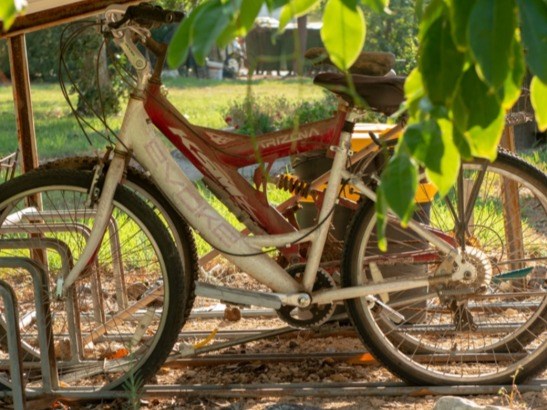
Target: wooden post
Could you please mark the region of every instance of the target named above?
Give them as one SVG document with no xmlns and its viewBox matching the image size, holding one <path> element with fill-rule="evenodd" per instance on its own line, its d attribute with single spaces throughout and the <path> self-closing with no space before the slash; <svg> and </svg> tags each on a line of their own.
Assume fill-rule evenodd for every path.
<svg viewBox="0 0 547 410">
<path fill-rule="evenodd" d="M 522 227 L 519 198 L 518 183 L 502 178 L 502 197 L 504 217 L 506 248 L 508 255 L 508 259 L 524 259 L 524 247 L 522 233 Z M 504 131 L 500 144 L 503 147 L 513 152 L 515 151 L 514 131 L 512 126 L 507 126 Z M 510 267 L 512 269 L 522 268 L 521 264 L 516 264 Z"/>
<path fill-rule="evenodd" d="M 16 116 L 17 133 L 20 150 L 20 158 L 22 166 L 22 172 L 28 172 L 38 166 L 38 158 L 35 135 L 32 105 L 30 91 L 30 84 L 25 36 L 25 34 L 20 35 L 8 38 L 8 44 L 13 94 Z"/>
<path fill-rule="evenodd" d="M 30 88 L 30 83 L 25 35 L 21 34 L 16 36 L 8 38 L 8 43 L 11 77 L 16 119 L 16 126 L 20 153 L 19 158 L 21 162 L 21 169 L 24 174 L 38 166 L 38 158 Z M 36 249 L 31 251 L 32 258 L 46 268 L 47 258 L 46 252 L 42 249 Z M 28 197 L 26 205 L 41 210 L 42 206 L 41 195 L 35 194 Z"/>
</svg>

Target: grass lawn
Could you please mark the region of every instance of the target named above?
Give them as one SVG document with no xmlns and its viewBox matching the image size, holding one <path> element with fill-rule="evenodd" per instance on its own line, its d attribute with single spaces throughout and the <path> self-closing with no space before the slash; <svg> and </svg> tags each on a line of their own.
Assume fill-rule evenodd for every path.
<svg viewBox="0 0 547 410">
<path fill-rule="evenodd" d="M 100 136 L 93 138 L 94 147 L 89 145 L 72 114 L 57 84 L 32 84 L 33 107 L 39 156 L 41 160 L 91 153 L 105 146 Z M 241 101 L 249 90 L 249 83 L 245 80 L 227 80 L 221 81 L 180 78 L 166 81 L 170 101 L 192 122 L 199 125 L 217 128 L 225 127 L 224 115 L 229 105 L 236 100 Z M 323 91 L 311 83 L 311 79 L 298 80 L 294 79 L 272 79 L 252 81 L 252 91 L 256 96 L 269 97 L 284 97 L 293 102 L 315 100 L 323 97 Z M 17 144 L 12 90 L 10 86 L 0 86 L 0 157 L 16 150 Z M 121 114 L 110 120 L 109 125 L 117 131 L 121 122 Z M 99 121 L 90 120 L 100 130 L 104 128 Z"/>
</svg>

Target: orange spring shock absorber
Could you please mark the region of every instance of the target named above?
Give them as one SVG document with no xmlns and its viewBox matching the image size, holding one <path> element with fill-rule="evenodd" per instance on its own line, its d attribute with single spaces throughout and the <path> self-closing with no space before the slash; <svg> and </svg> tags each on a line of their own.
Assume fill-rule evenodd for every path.
<svg viewBox="0 0 547 410">
<path fill-rule="evenodd" d="M 285 173 L 278 176 L 277 183 L 277 187 L 291 193 L 291 194 L 304 196 L 305 197 L 309 194 L 310 184 L 304 181 L 302 181 L 297 177 L 289 173 Z"/>
</svg>

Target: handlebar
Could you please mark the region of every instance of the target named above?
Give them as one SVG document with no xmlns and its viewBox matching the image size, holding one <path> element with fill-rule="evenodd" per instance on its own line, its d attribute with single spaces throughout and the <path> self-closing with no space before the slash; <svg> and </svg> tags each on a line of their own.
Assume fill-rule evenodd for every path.
<svg viewBox="0 0 547 410">
<path fill-rule="evenodd" d="M 147 3 L 142 3 L 138 5 L 128 7 L 122 19 L 108 24 L 109 27 L 115 29 L 119 28 L 128 21 L 133 20 L 139 23 L 144 24 L 156 23 L 165 24 L 180 22 L 185 17 L 185 13 L 177 11 L 165 10 L 159 6 L 154 6 Z"/>
</svg>

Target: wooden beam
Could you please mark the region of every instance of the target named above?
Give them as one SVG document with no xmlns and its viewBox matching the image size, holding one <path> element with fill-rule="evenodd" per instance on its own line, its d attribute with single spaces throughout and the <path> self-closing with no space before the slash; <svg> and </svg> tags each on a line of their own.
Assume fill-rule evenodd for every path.
<svg viewBox="0 0 547 410">
<path fill-rule="evenodd" d="M 502 194 L 502 198 L 504 217 L 506 248 L 508 254 L 508 258 L 518 260 L 525 258 L 524 249 L 524 244 L 522 232 L 521 210 L 519 198 L 519 187 L 517 182 L 508 180 L 503 177 Z M 514 130 L 513 126 L 506 126 L 503 133 L 500 145 L 512 152 L 516 152 L 516 147 L 514 135 Z M 524 266 L 521 264 L 515 264 L 507 268 L 518 269 Z"/>
<path fill-rule="evenodd" d="M 72 21 L 99 14 L 110 5 L 115 4 L 126 4 L 137 3 L 140 1 L 132 0 L 87 0 L 73 3 L 67 5 L 25 15 L 19 16 L 7 32 L 3 33 L 2 27 L 0 22 L 0 33 L 1 38 L 17 36 L 26 33 L 43 29 Z"/>
<path fill-rule="evenodd" d="M 22 172 L 28 172 L 38 166 L 38 158 L 35 134 L 32 105 L 30 91 L 30 84 L 27 55 L 25 38 L 24 34 L 8 38 L 8 44 L 11 76 L 16 118 L 16 127 L 20 150 L 20 159 L 22 166 Z"/>
</svg>

